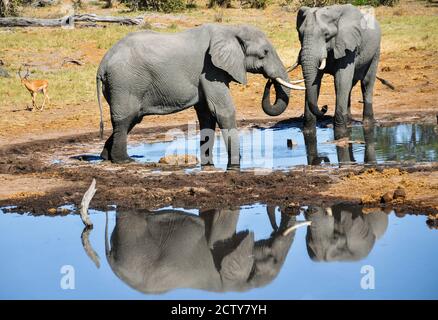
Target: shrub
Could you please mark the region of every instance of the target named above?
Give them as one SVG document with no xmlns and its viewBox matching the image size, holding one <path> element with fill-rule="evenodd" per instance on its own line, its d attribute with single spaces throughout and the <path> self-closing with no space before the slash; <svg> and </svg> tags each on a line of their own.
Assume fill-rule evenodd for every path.
<svg viewBox="0 0 438 320">
<path fill-rule="evenodd" d="M 208 7 L 210 8 L 219 7 L 226 8 L 230 8 L 231 6 L 231 0 L 209 0 Z"/>
<path fill-rule="evenodd" d="M 186 8 L 186 4 L 185 0 L 122 0 L 122 2 L 126 3 L 129 8 L 133 10 L 150 10 L 166 12 L 166 13 L 180 11 Z"/>
<path fill-rule="evenodd" d="M 240 0 L 242 7 L 247 8 L 265 9 L 270 3 L 270 0 Z"/>
<path fill-rule="evenodd" d="M 0 0 L 0 17 L 17 16 L 19 7 L 22 3 L 22 1 L 20 0 Z"/>
</svg>

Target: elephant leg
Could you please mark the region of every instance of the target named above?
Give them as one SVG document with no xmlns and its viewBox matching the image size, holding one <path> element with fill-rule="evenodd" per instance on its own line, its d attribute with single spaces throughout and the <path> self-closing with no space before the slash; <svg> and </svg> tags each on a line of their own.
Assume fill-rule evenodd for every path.
<svg viewBox="0 0 438 320">
<path fill-rule="evenodd" d="M 335 131 L 335 139 L 339 138 L 338 136 L 344 135 L 347 128 L 348 120 L 348 103 L 350 94 L 352 89 L 354 70 L 354 63 L 351 63 L 344 65 L 344 68 L 339 68 L 335 75 L 336 106 L 334 126 L 336 130 Z"/>
<path fill-rule="evenodd" d="M 101 154 L 101 157 L 106 160 L 110 160 L 114 163 L 126 163 L 134 161 L 127 155 L 127 135 L 132 129 L 139 121 L 138 116 L 130 116 L 122 120 L 118 120 L 112 121 L 113 125 L 113 132 L 106 142 L 103 150 Z"/>
<path fill-rule="evenodd" d="M 373 109 L 373 93 L 377 70 L 378 65 L 378 61 L 379 53 L 374 58 L 365 76 L 361 82 L 361 87 L 363 98 L 364 105 L 363 114 L 363 123 L 366 127 L 375 123 Z"/>
<path fill-rule="evenodd" d="M 227 150 L 228 157 L 228 161 L 227 168 L 240 167 L 240 146 L 239 135 L 238 130 L 236 124 L 234 106 L 233 110 L 229 110 L 229 114 L 222 116 L 223 115 L 217 116 L 217 121 L 222 133 L 223 137 Z"/>
<path fill-rule="evenodd" d="M 348 99 L 347 112 L 348 116 L 347 121 L 348 121 L 348 125 L 351 126 L 354 120 L 352 116 L 351 105 L 351 96 L 352 90 L 357 83 L 358 82 L 357 80 L 353 80 L 350 92 L 349 91 Z"/>
<path fill-rule="evenodd" d="M 240 167 L 240 145 L 239 136 L 236 123 L 235 109 L 229 89 L 229 76 L 221 71 L 210 75 L 209 75 L 208 79 L 204 74 L 201 78 L 201 83 L 207 103 L 209 109 L 211 113 L 215 118 L 220 129 L 227 149 L 228 159 L 228 163 L 227 168 Z"/>
<path fill-rule="evenodd" d="M 100 157 L 104 160 L 110 160 L 110 152 L 112 148 L 113 142 L 113 140 L 114 134 L 111 134 L 111 135 L 106 141 L 103 149 L 100 155 Z"/>
<path fill-rule="evenodd" d="M 376 163 L 376 154 L 375 150 L 374 133 L 374 126 L 372 125 L 370 126 L 364 126 L 363 129 L 363 133 L 365 142 L 365 146 L 364 163 Z"/>
<path fill-rule="evenodd" d="M 215 136 L 216 120 L 208 108 L 207 104 L 201 104 L 196 105 L 195 108 L 198 117 L 200 128 L 200 148 L 201 162 L 201 166 L 206 165 L 213 165 L 213 159 L 212 155 L 214 144 Z"/>
</svg>

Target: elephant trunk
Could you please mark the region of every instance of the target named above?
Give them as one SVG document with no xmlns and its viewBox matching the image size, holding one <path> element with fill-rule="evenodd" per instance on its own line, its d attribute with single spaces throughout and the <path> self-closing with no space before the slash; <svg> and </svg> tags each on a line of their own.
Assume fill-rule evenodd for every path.
<svg viewBox="0 0 438 320">
<path fill-rule="evenodd" d="M 318 99 L 320 83 L 322 78 L 322 71 L 320 71 L 321 64 L 324 63 L 325 68 L 325 60 L 320 61 L 320 58 L 311 53 L 310 50 L 303 47 L 302 51 L 301 62 L 305 83 L 306 91 L 306 100 L 308 104 L 310 110 L 315 116 L 319 117 L 323 117 L 327 110 L 324 106 L 321 111 L 318 107 Z"/>
<path fill-rule="evenodd" d="M 277 116 L 283 113 L 286 109 L 288 105 L 289 101 L 290 89 L 282 85 L 273 79 L 269 79 L 266 84 L 265 87 L 262 100 L 262 108 L 265 113 L 270 116 Z M 274 104 L 272 105 L 270 101 L 270 89 L 273 83 L 276 93 L 276 99 Z M 280 78 L 286 81 L 289 81 L 289 78 L 287 74 L 284 69 L 283 76 Z"/>
</svg>

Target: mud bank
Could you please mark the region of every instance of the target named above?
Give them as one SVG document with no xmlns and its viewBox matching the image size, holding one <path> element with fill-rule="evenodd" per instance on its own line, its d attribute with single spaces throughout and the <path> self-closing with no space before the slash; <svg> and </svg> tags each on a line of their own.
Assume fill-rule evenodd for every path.
<svg viewBox="0 0 438 320">
<path fill-rule="evenodd" d="M 21 211 L 36 214 L 66 214 L 68 211 L 55 209 L 65 204 L 79 204 L 82 196 L 92 179 L 96 177 L 98 190 L 92 202 L 93 207 L 105 210 L 111 205 L 115 205 L 119 208 L 157 208 L 169 205 L 184 207 L 210 207 L 237 206 L 256 202 L 279 206 L 286 209 L 306 205 L 331 205 L 340 201 L 363 204 L 370 207 L 382 206 L 402 212 L 407 211 L 416 213 L 431 214 L 438 212 L 438 202 L 435 196 L 438 192 L 438 163 L 413 164 L 372 165 L 372 172 L 369 165 L 326 166 L 301 166 L 285 171 L 223 171 L 212 168 L 204 169 L 200 172 L 188 174 L 183 168 L 157 163 L 134 163 L 123 165 L 114 165 L 107 162 L 93 163 L 77 160 L 59 164 L 53 162 L 54 153 L 80 154 L 86 150 L 98 151 L 102 143 L 93 133 L 56 139 L 25 143 L 6 147 L 0 149 L 0 179 L 1 183 L 0 206 L 15 205 Z M 167 128 L 138 129 L 130 138 L 130 142 L 143 141 L 158 141 L 162 139 Z M 403 200 L 381 202 L 382 195 L 393 190 L 399 186 L 407 189 L 407 195 Z M 263 122 L 241 122 L 240 127 L 253 125 L 268 126 L 273 123 Z M 184 131 L 186 126 L 177 127 Z"/>
</svg>

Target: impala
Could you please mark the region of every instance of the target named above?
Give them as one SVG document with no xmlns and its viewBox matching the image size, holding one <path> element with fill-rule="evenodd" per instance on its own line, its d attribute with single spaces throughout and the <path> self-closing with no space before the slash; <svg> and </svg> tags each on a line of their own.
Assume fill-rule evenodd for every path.
<svg viewBox="0 0 438 320">
<path fill-rule="evenodd" d="M 36 109 L 41 111 L 43 110 L 45 105 L 46 99 L 50 102 L 50 100 L 47 92 L 48 90 L 48 81 L 46 80 L 30 80 L 28 79 L 29 75 L 30 74 L 28 68 L 24 77 L 21 76 L 21 66 L 18 72 L 18 73 L 18 74 L 21 80 L 21 82 L 26 88 L 28 90 L 32 97 L 32 108 L 31 110 L 36 107 Z M 44 95 L 44 99 L 40 109 L 36 105 L 36 95 L 40 92 Z"/>
</svg>

